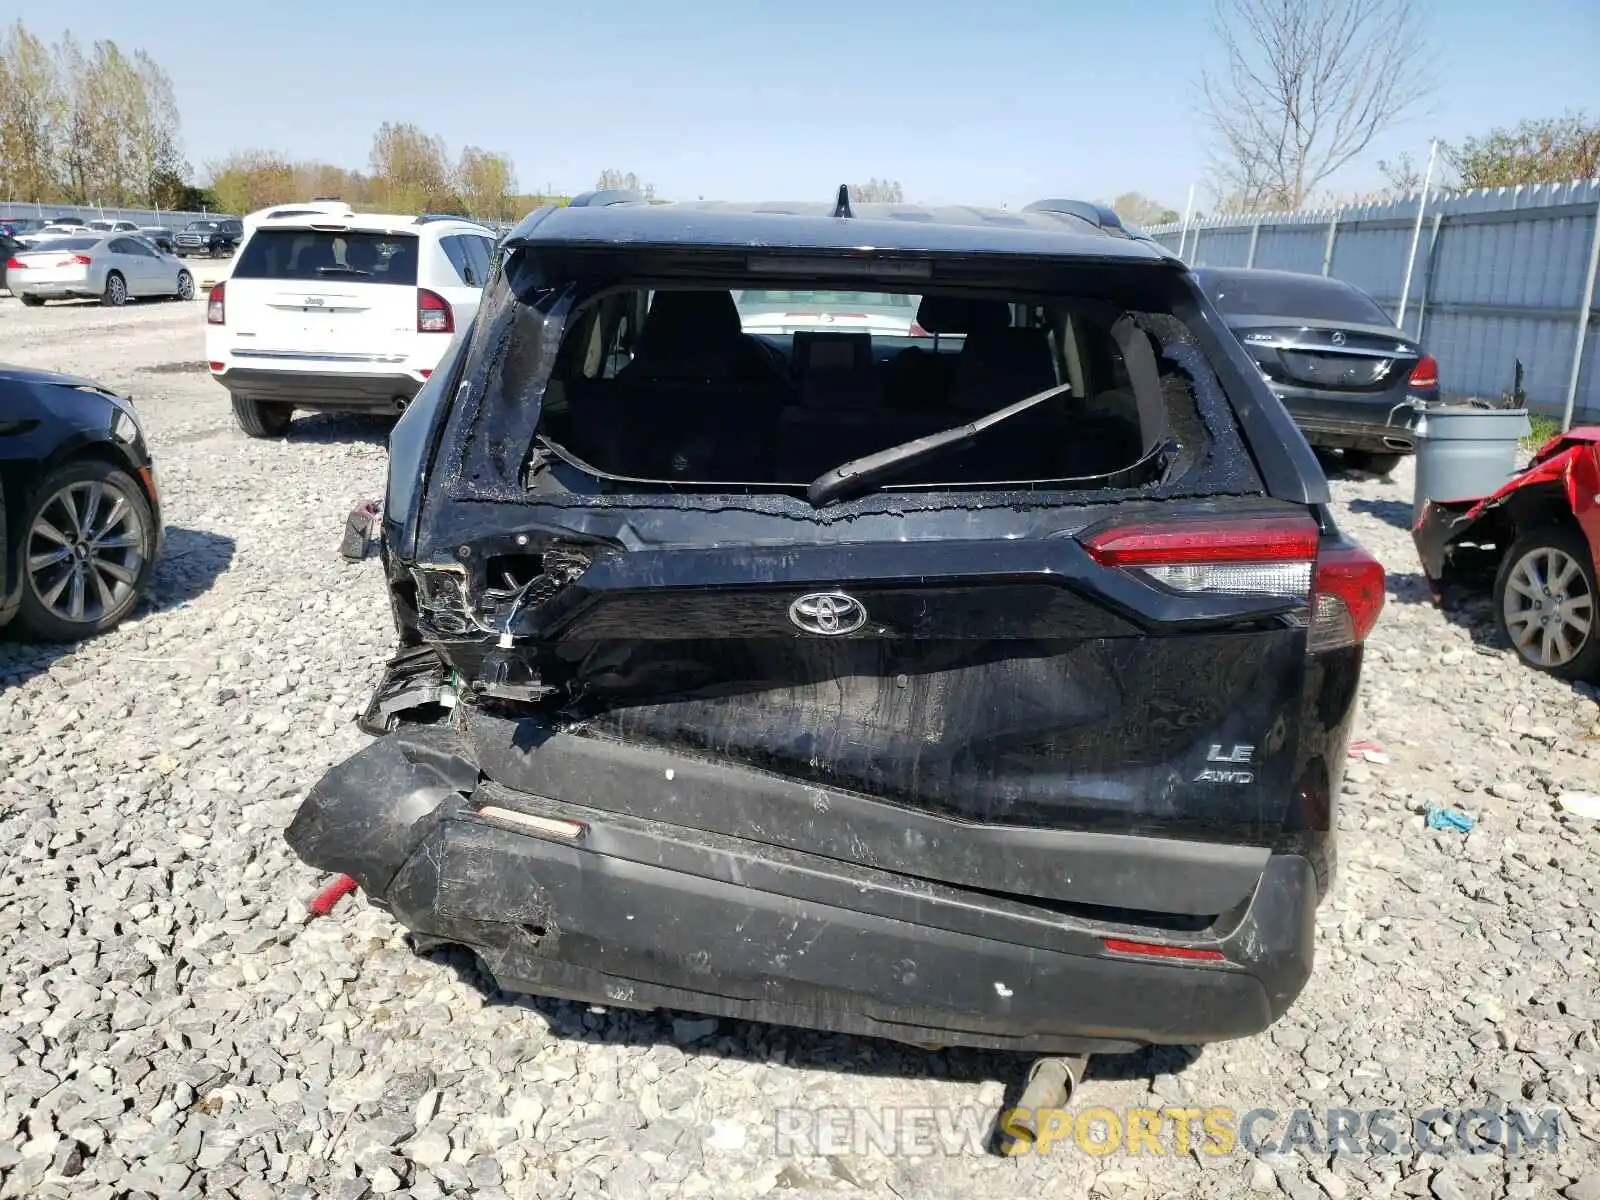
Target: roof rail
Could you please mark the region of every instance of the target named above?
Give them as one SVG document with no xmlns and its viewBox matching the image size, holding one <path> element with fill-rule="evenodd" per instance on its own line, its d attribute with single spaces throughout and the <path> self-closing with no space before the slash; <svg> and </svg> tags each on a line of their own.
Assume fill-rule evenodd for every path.
<svg viewBox="0 0 1600 1200">
<path fill-rule="evenodd" d="M 606 189 L 592 191 L 574 196 L 569 202 L 568 207 L 598 207 L 625 204 L 645 204 L 649 202 L 646 196 L 634 191 L 622 189 Z"/>
<path fill-rule="evenodd" d="M 1117 214 L 1105 206 L 1085 201 L 1052 198 L 1038 200 L 1026 206 L 1024 212 L 1043 212 L 1075 216 L 1105 230 L 1124 231 L 1124 226 Z"/>
<path fill-rule="evenodd" d="M 468 216 L 449 214 L 425 213 L 415 218 L 415 224 L 421 224 L 442 221 L 457 221 L 471 223 L 480 223 Z"/>
</svg>

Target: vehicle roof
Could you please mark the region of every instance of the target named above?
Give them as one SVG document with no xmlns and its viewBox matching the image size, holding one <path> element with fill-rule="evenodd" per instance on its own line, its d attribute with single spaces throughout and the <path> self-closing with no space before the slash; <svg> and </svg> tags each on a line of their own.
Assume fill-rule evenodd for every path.
<svg viewBox="0 0 1600 1200">
<path fill-rule="evenodd" d="M 1219 283 L 1231 280 L 1253 280 L 1274 282 L 1293 286 L 1297 285 L 1312 289 L 1325 288 L 1330 290 L 1359 291 L 1354 285 L 1332 276 L 1263 268 L 1223 267 L 1202 266 L 1194 268 L 1194 274 L 1202 283 L 1208 279 Z"/>
<path fill-rule="evenodd" d="M 108 231 L 82 227 L 74 227 L 57 231 L 47 239 L 35 242 L 29 247 L 29 252 L 44 252 L 48 247 L 57 245 L 62 242 L 73 241 L 105 242 L 135 236 L 127 231 Z"/>
<path fill-rule="evenodd" d="M 294 216 L 261 219 L 255 226 L 256 230 L 274 229 L 345 228 L 357 231 L 423 233 L 426 229 L 447 233 L 465 228 L 491 236 L 492 232 L 482 225 L 467 218 L 419 217 L 413 214 L 358 213 L 349 214 L 306 213 Z"/>
<path fill-rule="evenodd" d="M 618 203 L 541 209 L 530 215 L 508 235 L 507 244 L 632 245 L 648 244 L 758 249 L 869 250 L 961 254 L 969 253 L 1102 258 L 1128 261 L 1179 262 L 1171 252 L 1149 240 L 1110 233 L 1080 217 L 1061 212 L 1029 211 L 1012 212 L 968 206 L 928 207 L 907 204 L 863 203 L 852 205 L 852 216 L 836 218 L 832 204 L 815 202 L 774 202 L 742 203 L 698 201 L 663 204 Z"/>
</svg>

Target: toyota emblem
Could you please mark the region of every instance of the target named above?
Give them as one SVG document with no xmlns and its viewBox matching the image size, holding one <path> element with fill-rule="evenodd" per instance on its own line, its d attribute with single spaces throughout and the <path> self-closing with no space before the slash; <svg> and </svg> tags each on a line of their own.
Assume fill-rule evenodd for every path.
<svg viewBox="0 0 1600 1200">
<path fill-rule="evenodd" d="M 860 601 L 840 591 L 805 594 L 792 602 L 789 608 L 789 616 L 792 623 L 803 632 L 827 636 L 847 634 L 863 628 L 869 616 Z"/>
</svg>

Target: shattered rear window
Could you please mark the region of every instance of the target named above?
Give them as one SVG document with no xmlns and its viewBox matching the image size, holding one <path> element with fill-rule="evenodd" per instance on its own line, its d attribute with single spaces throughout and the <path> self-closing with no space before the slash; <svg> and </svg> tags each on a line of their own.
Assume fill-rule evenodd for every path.
<svg viewBox="0 0 1600 1200">
<path fill-rule="evenodd" d="M 749 288 L 696 280 L 545 279 L 518 250 L 486 300 L 453 416 L 460 461 L 442 465 L 439 482 L 462 496 L 582 497 L 653 492 L 690 503 L 696 493 L 771 495 L 816 504 L 823 477 L 868 468 L 872 485 L 850 489 L 850 500 L 975 492 L 993 502 L 1022 494 L 1132 496 L 1259 493 L 1261 487 L 1221 382 L 1182 314 L 1193 313 L 1191 293 L 1178 272 L 1143 266 L 1099 273 L 1087 291 L 1042 294 L 979 288 L 847 291 L 795 281 L 782 288 Z M 753 293 L 815 308 L 868 296 L 893 296 L 895 309 L 955 343 L 932 347 L 869 325 L 804 328 L 779 335 L 744 324 Z M 1123 291 L 1141 303 L 1117 303 Z"/>
</svg>

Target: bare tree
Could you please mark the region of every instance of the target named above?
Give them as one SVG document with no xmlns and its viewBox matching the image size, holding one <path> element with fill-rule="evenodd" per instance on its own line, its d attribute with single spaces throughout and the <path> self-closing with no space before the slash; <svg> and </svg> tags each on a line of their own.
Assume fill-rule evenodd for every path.
<svg viewBox="0 0 1600 1200">
<path fill-rule="evenodd" d="M 1247 208 L 1300 208 L 1321 182 L 1362 153 L 1376 135 L 1394 123 L 1431 90 L 1431 81 L 1418 67 L 1429 60 L 1423 49 L 1421 0 L 1215 0 L 1215 26 L 1224 59 L 1220 70 L 1205 72 L 1202 80 L 1217 177 L 1216 192 Z"/>
<path fill-rule="evenodd" d="M 899 181 L 883 180 L 874 177 L 864 184 L 852 184 L 849 188 L 849 194 L 852 201 L 860 203 L 903 203 L 903 190 Z"/>
<path fill-rule="evenodd" d="M 1403 152 L 1392 160 L 1380 160 L 1378 166 L 1388 185 L 1389 192 L 1396 196 L 1402 196 L 1421 190 L 1425 174 L 1409 152 Z"/>
<path fill-rule="evenodd" d="M 596 190 L 600 191 L 619 190 L 636 192 L 652 202 L 656 197 L 656 190 L 653 184 L 642 180 L 636 173 L 630 172 L 625 173 L 614 168 L 607 168 L 601 172 L 596 184 Z"/>
</svg>

